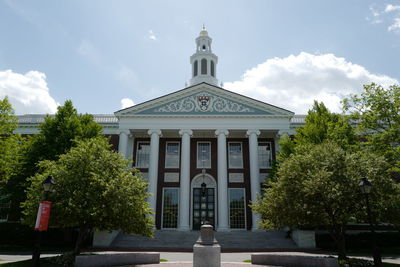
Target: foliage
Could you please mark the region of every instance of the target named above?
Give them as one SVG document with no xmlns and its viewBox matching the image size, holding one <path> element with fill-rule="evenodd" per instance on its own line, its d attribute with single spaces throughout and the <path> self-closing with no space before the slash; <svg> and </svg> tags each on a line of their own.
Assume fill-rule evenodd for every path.
<svg viewBox="0 0 400 267">
<path fill-rule="evenodd" d="M 343 148 L 348 149 L 353 148 L 356 144 L 356 140 L 353 128 L 344 116 L 330 112 L 322 102 L 320 103 L 314 101 L 313 107 L 308 112 L 308 114 L 305 119 L 305 124 L 297 129 L 296 128 L 296 133 L 293 139 L 286 135 L 282 137 L 279 144 L 280 146 L 280 153 L 278 156 L 278 162 L 282 162 L 295 152 L 297 147 L 304 145 L 314 144 L 320 144 L 327 140 L 331 140 Z"/>
<path fill-rule="evenodd" d="M 343 109 L 350 114 L 350 118 L 356 125 L 359 134 L 363 136 L 366 142 L 362 143 L 369 149 L 376 153 L 384 156 L 392 165 L 391 171 L 396 172 L 400 172 L 400 95 L 400 85 L 393 85 L 387 88 L 381 86 L 373 83 L 364 86 L 364 91 L 359 95 L 352 95 L 343 101 Z"/>
<path fill-rule="evenodd" d="M 374 266 L 374 265 L 373 261 L 366 260 L 362 259 L 354 258 L 346 258 L 348 259 L 339 260 L 339 265 L 343 267 L 363 267 Z"/>
<path fill-rule="evenodd" d="M 6 182 L 11 178 L 16 175 L 17 171 L 18 171 L 21 159 L 21 150 L 20 141 L 23 139 L 18 135 L 14 135 L 13 132 L 17 127 L 17 119 L 14 113 L 14 111 L 7 97 L 0 101 L 0 187 L 5 185 Z M 1 196 L 0 199 L 1 202 Z"/>
<path fill-rule="evenodd" d="M 400 202 L 398 196 L 390 199 L 391 195 L 399 196 L 400 190 L 399 185 L 394 183 L 385 173 L 387 165 L 383 158 L 362 152 L 348 152 L 332 141 L 326 141 L 318 145 L 306 144 L 296 147 L 296 153 L 291 154 L 278 168 L 276 181 L 271 181 L 262 199 L 258 200 L 253 207 L 255 211 L 262 215 L 261 227 L 269 229 L 290 226 L 295 228 L 307 226 L 317 227 L 325 226 L 338 246 L 340 258 L 345 258 L 345 249 L 344 236 L 348 222 L 354 221 L 365 216 L 364 199 L 358 187 L 361 175 L 365 175 L 375 187 L 370 197 L 373 211 L 376 212 L 376 220 L 385 219 L 385 216 L 391 216 L 391 220 L 399 220 L 400 212 Z M 378 212 L 381 208 L 385 211 Z"/>
<path fill-rule="evenodd" d="M 37 170 L 37 163 L 42 160 L 56 160 L 58 156 L 69 151 L 70 148 L 74 146 L 74 139 L 85 139 L 100 136 L 102 128 L 98 123 L 94 122 L 92 114 L 78 114 L 77 110 L 73 107 L 72 101 L 68 100 L 64 104 L 64 106 L 59 106 L 57 112 L 54 116 L 46 115 L 44 124 L 40 124 L 40 133 L 31 137 L 27 146 L 25 165 L 25 178 L 34 175 Z"/>
<path fill-rule="evenodd" d="M 50 221 L 50 227 L 79 227 L 80 231 L 75 252 L 79 253 L 80 247 L 79 243 L 91 229 L 111 231 L 115 229 L 121 229 L 126 232 L 151 236 L 153 223 L 151 217 L 147 216 L 152 212 L 146 200 L 148 196 L 147 185 L 141 178 L 131 173 L 136 170 L 127 167 L 129 162 L 121 155 L 110 150 L 111 148 L 106 139 L 102 137 L 76 141 L 76 145 L 68 153 L 61 155 L 57 161 L 43 161 L 38 164 L 43 171 L 30 178 L 31 185 L 27 192 L 27 199 L 23 204 L 25 219 L 25 224 L 33 225 L 37 210 L 37 204 L 41 197 L 42 192 L 41 183 L 48 175 L 52 175 L 57 184 L 56 190 L 50 194 L 50 199 L 54 202 Z"/>
</svg>

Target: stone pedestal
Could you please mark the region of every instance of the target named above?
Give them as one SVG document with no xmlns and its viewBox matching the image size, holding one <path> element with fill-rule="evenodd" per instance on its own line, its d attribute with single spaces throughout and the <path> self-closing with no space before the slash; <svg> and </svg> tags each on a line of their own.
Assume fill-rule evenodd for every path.
<svg viewBox="0 0 400 267">
<path fill-rule="evenodd" d="M 201 234 L 199 238 L 193 247 L 193 267 L 221 267 L 221 258 L 220 254 L 221 252 L 221 248 L 217 241 L 214 237 L 214 233 L 212 225 L 203 225 L 201 228 Z"/>
</svg>

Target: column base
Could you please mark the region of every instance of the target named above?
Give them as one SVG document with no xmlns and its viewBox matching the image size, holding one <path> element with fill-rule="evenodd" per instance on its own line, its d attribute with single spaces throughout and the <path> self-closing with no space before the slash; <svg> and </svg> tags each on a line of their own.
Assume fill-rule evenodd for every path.
<svg viewBox="0 0 400 267">
<path fill-rule="evenodd" d="M 190 231 L 190 227 L 188 226 L 181 226 L 176 230 L 181 231 Z"/>
<path fill-rule="evenodd" d="M 217 227 L 217 231 L 222 232 L 229 232 L 230 230 L 230 228 L 226 226 L 221 226 L 223 227 Z"/>
<path fill-rule="evenodd" d="M 265 230 L 257 228 L 252 228 L 251 231 L 254 232 L 264 232 Z"/>
</svg>

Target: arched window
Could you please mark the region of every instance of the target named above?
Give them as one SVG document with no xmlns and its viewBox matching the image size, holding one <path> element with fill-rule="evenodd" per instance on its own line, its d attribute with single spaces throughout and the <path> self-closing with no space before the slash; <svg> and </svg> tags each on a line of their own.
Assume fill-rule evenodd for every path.
<svg viewBox="0 0 400 267">
<path fill-rule="evenodd" d="M 201 73 L 202 75 L 206 75 L 207 73 L 207 61 L 206 59 L 202 59 L 201 62 Z"/>
<path fill-rule="evenodd" d="M 215 66 L 214 61 L 211 61 L 211 65 L 210 69 L 211 73 L 211 76 L 215 77 Z"/>
<path fill-rule="evenodd" d="M 193 77 L 197 76 L 198 74 L 198 61 L 196 60 L 193 65 Z"/>
</svg>

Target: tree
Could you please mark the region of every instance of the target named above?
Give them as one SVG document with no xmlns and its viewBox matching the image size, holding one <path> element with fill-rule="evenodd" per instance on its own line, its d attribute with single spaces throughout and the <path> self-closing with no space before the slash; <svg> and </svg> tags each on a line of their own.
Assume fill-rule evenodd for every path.
<svg viewBox="0 0 400 267">
<path fill-rule="evenodd" d="M 337 245 L 340 260 L 346 258 L 345 245 L 345 236 L 347 224 L 365 216 L 362 196 L 358 187 L 358 183 L 363 175 L 369 179 L 374 186 L 371 196 L 371 200 L 377 221 L 386 219 L 390 212 L 391 219 L 399 221 L 400 211 L 399 195 L 400 191 L 399 185 L 393 182 L 385 173 L 388 166 L 382 157 L 363 152 L 352 152 L 344 150 L 337 143 L 328 140 L 320 144 L 314 145 L 304 145 L 297 148 L 296 153 L 292 153 L 279 167 L 276 176 L 276 181 L 271 181 L 262 198 L 253 205 L 254 210 L 262 215 L 262 227 L 268 229 L 289 226 L 295 228 L 324 226 L 328 231 Z M 377 212 L 381 209 L 385 212 Z"/>
<path fill-rule="evenodd" d="M 392 165 L 391 171 L 399 173 L 400 171 L 400 85 L 394 85 L 384 88 L 381 86 L 373 83 L 364 86 L 364 91 L 359 95 L 352 95 L 343 101 L 343 109 L 350 114 L 350 118 L 356 125 L 358 133 L 362 136 L 365 141 L 363 145 L 373 152 L 384 156 Z"/>
<path fill-rule="evenodd" d="M 278 162 L 282 162 L 297 150 L 295 148 L 299 146 L 311 144 L 321 144 L 327 140 L 331 140 L 336 143 L 341 147 L 347 149 L 353 148 L 357 143 L 354 131 L 351 125 L 343 115 L 337 114 L 330 112 L 322 102 L 320 103 L 314 101 L 313 107 L 308 112 L 308 114 L 305 119 L 305 124 L 297 129 L 294 138 L 292 139 L 287 136 L 283 136 L 279 144 L 281 149 L 280 153 L 278 157 Z"/>
<path fill-rule="evenodd" d="M 25 155 L 24 174 L 25 177 L 29 177 L 35 174 L 38 169 L 36 164 L 42 160 L 55 160 L 62 154 L 68 152 L 70 148 L 74 146 L 74 139 L 85 139 L 100 136 L 102 128 L 98 123 L 94 122 L 92 114 L 78 114 L 77 110 L 73 107 L 72 101 L 68 100 L 64 103 L 64 106 L 59 106 L 57 112 L 54 116 L 55 117 L 47 115 L 45 118 L 45 122 L 39 126 L 40 130 L 40 133 L 31 137 L 28 142 Z"/>
<path fill-rule="evenodd" d="M 23 204 L 25 218 L 24 222 L 29 225 L 34 225 L 38 203 L 41 198 L 42 192 L 41 183 L 48 175 L 52 175 L 57 184 L 57 188 L 50 195 L 53 204 L 50 221 L 50 227 L 79 227 L 79 233 L 74 252 L 75 256 L 80 253 L 82 242 L 92 229 L 101 230 L 110 230 L 121 229 L 125 232 L 151 236 L 153 225 L 152 219 L 149 215 L 151 210 L 147 201 L 147 184 L 139 177 L 132 174 L 134 170 L 128 167 L 128 161 L 120 154 L 112 151 L 107 139 L 100 137 L 76 141 L 76 145 L 68 152 L 60 156 L 57 160 L 40 162 L 39 166 L 43 171 L 30 178 L 31 185 L 27 192 L 27 199 Z"/>
<path fill-rule="evenodd" d="M 0 186 L 3 185 L 4 186 L 10 178 L 14 176 L 19 168 L 21 147 L 19 144 L 22 138 L 18 135 L 16 135 L 12 132 L 17 128 L 17 119 L 14 113 L 14 111 L 7 97 L 0 101 Z"/>
</svg>

